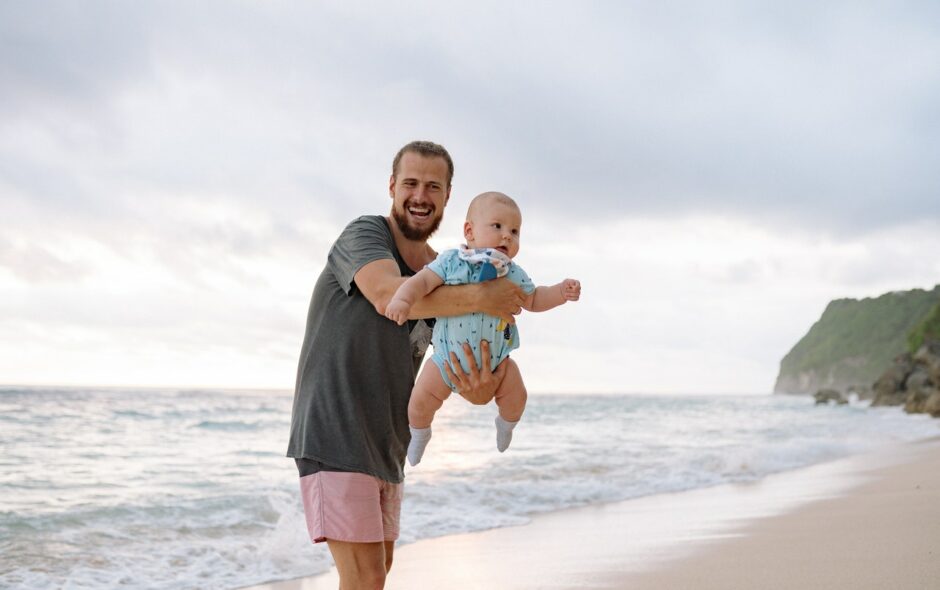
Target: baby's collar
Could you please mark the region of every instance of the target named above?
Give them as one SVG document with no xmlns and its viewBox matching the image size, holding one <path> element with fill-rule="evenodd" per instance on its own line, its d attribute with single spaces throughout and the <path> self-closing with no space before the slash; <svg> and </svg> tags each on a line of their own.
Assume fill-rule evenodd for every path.
<svg viewBox="0 0 940 590">
<path fill-rule="evenodd" d="M 461 259 L 476 263 L 483 262 L 489 262 L 499 269 L 502 268 L 508 268 L 512 263 L 512 259 L 504 253 L 494 248 L 470 248 L 466 245 L 461 245 L 458 249 L 458 254 Z"/>
</svg>

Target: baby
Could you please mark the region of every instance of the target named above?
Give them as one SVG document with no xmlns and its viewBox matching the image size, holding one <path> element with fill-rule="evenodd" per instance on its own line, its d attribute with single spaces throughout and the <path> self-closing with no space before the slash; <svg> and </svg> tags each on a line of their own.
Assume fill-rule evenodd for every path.
<svg viewBox="0 0 940 590">
<path fill-rule="evenodd" d="M 555 285 L 536 287 L 524 271 L 512 261 L 520 249 L 521 212 L 514 201 L 503 193 L 487 192 L 475 197 L 469 207 L 464 227 L 466 246 L 444 252 L 434 261 L 402 284 L 386 307 L 386 316 L 401 325 L 406 321 L 412 304 L 442 284 L 454 285 L 480 282 L 505 276 L 522 288 L 527 297 L 522 307 L 530 311 L 545 311 L 580 298 L 580 282 L 569 278 Z M 508 355 L 520 345 L 516 326 L 482 313 L 437 318 L 433 329 L 434 365 L 425 364 L 413 388 L 408 409 L 411 439 L 407 454 L 411 465 L 418 465 L 431 436 L 431 423 L 435 413 L 455 388 L 447 376 L 445 367 L 452 351 L 456 352 L 465 372 L 469 369 L 462 346 L 465 341 L 471 344 L 477 365 L 482 367 L 480 340 L 488 340 L 491 366 L 494 370 L 502 363 L 506 364 L 504 375 L 495 392 L 495 400 L 499 410 L 496 422 L 498 451 L 504 452 L 511 442 L 512 432 L 524 412 L 527 395 L 518 366 Z"/>
</svg>

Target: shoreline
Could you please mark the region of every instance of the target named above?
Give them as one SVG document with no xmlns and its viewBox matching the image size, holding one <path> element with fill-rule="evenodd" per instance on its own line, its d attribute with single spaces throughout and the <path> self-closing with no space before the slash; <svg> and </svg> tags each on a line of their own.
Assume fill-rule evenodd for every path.
<svg viewBox="0 0 940 590">
<path fill-rule="evenodd" d="M 525 525 L 426 539 L 398 548 L 386 589 L 445 587 L 457 590 L 486 587 L 510 590 L 536 588 L 801 588 L 929 588 L 917 580 L 940 580 L 940 562 L 929 547 L 940 543 L 940 508 L 928 501 L 940 497 L 940 436 L 776 474 L 757 481 L 654 495 L 608 504 L 593 505 L 537 515 Z M 334 590 L 338 584 L 335 569 L 321 575 L 250 586 L 244 590 Z M 893 567 L 876 558 L 894 553 L 881 545 L 890 543 L 907 551 L 892 558 L 904 567 Z M 876 521 L 880 524 L 869 533 L 863 525 Z M 910 555 L 923 547 L 922 555 Z"/>
<path fill-rule="evenodd" d="M 887 588 L 903 588 L 907 590 L 933 590 L 940 585 L 940 439 L 933 437 L 860 456 L 859 482 L 837 496 L 806 504 L 791 512 L 750 522 L 736 535 L 723 541 L 709 544 L 670 567 L 620 576 L 613 587 L 643 590 L 661 588 L 694 588 L 704 590 L 759 588 L 770 590 L 825 590 L 843 588 L 858 590 L 881 590 Z"/>
</svg>

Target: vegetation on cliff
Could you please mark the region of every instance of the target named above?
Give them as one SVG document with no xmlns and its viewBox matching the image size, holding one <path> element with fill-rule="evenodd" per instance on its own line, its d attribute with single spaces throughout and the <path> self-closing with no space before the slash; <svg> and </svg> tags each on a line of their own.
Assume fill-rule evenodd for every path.
<svg viewBox="0 0 940 590">
<path fill-rule="evenodd" d="M 916 325 L 911 331 L 908 337 L 908 350 L 911 354 L 915 354 L 919 348 L 923 345 L 926 340 L 940 341 L 940 301 L 938 301 L 924 319 Z"/>
<path fill-rule="evenodd" d="M 783 359 L 775 390 L 792 393 L 811 393 L 826 387 L 846 388 L 855 387 L 869 388 L 894 357 L 922 341 L 924 334 L 940 333 L 940 284 L 930 290 L 916 289 L 908 291 L 887 293 L 875 298 L 834 300 L 827 307 L 821 317 Z"/>
</svg>

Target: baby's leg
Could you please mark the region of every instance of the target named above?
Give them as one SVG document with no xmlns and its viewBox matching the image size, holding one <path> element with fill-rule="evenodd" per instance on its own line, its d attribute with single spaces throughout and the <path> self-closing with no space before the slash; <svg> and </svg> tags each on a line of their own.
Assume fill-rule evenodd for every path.
<svg viewBox="0 0 940 590">
<path fill-rule="evenodd" d="M 506 358 L 503 362 L 507 364 L 506 372 L 502 381 L 495 392 L 495 402 L 499 409 L 499 415 L 508 422 L 517 422 L 524 412 L 527 398 L 527 392 L 518 365 L 510 358 Z"/>
<path fill-rule="evenodd" d="M 449 386 L 445 383 L 439 369 L 435 363 L 431 362 L 425 364 L 413 388 L 409 402 L 408 413 L 411 438 L 407 453 L 409 463 L 413 466 L 417 465 L 420 461 L 431 436 L 431 423 L 436 412 L 451 393 Z"/>
<path fill-rule="evenodd" d="M 518 366 L 511 358 L 507 358 L 502 362 L 507 363 L 505 375 L 495 394 L 495 400 L 499 410 L 499 414 L 496 419 L 497 437 L 497 447 L 500 452 L 504 452 L 508 447 L 512 438 L 512 431 L 520 419 L 525 409 L 527 394 Z"/>
<path fill-rule="evenodd" d="M 432 362 L 428 362 L 424 366 L 417 379 L 413 388 L 409 402 L 408 411 L 409 424 L 416 428 L 429 428 L 435 413 L 442 407 L 443 403 L 451 394 L 450 388 L 444 381 L 439 368 Z"/>
</svg>

